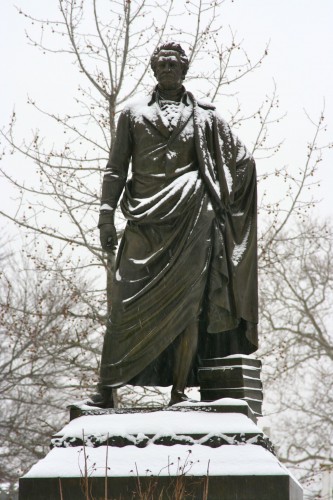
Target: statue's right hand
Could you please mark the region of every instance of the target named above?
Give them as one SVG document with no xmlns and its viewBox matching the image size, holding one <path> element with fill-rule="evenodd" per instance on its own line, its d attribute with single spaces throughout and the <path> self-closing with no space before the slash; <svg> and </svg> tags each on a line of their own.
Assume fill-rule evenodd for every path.
<svg viewBox="0 0 333 500">
<path fill-rule="evenodd" d="M 100 226 L 100 240 L 102 248 L 105 252 L 112 253 L 114 253 L 118 241 L 117 238 L 117 233 L 114 224 L 108 223 L 107 223 Z"/>
</svg>

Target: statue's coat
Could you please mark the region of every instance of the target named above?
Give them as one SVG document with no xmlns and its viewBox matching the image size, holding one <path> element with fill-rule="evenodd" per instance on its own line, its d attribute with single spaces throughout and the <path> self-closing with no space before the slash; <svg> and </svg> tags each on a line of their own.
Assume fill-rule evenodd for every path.
<svg viewBox="0 0 333 500">
<path fill-rule="evenodd" d="M 110 316 L 102 355 L 101 383 L 115 387 L 128 383 L 144 385 L 171 385 L 173 352 L 180 334 L 190 322 L 200 320 L 200 340 L 197 360 L 190 376 L 189 385 L 196 383 L 196 371 L 208 340 L 213 338 L 217 346 L 222 342 L 227 331 L 243 336 L 245 353 L 249 354 L 257 349 L 257 235 L 256 176 L 254 159 L 234 135 L 225 121 L 218 116 L 214 106 L 197 102 L 189 92 L 182 98 L 180 118 L 176 127 L 171 133 L 158 105 L 155 93 L 152 98 L 129 105 L 120 115 L 116 138 L 103 182 L 102 206 L 115 208 L 125 186 L 121 207 L 128 222 L 118 250 L 112 296 L 112 311 Z M 132 162 L 132 178 L 126 182 L 131 158 Z M 100 223 L 108 222 L 108 214 L 101 216 Z"/>
</svg>

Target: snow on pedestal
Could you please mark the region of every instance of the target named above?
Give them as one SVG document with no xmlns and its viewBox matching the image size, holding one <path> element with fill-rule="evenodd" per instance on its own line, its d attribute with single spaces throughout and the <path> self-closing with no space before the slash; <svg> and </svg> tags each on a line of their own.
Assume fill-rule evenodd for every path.
<svg viewBox="0 0 333 500">
<path fill-rule="evenodd" d="M 107 475 L 111 477 L 130 476 L 174 476 L 180 473 L 185 465 L 185 472 L 190 476 L 198 476 L 202 477 L 208 474 L 212 476 L 273 475 L 288 475 L 287 471 L 270 452 L 259 446 L 250 444 L 238 445 L 225 445 L 218 448 L 212 448 L 202 445 L 185 446 L 181 445 L 166 446 L 150 444 L 143 448 L 139 448 L 135 446 L 126 446 L 122 448 L 108 447 L 108 458 L 105 445 L 97 448 L 85 448 L 89 477 L 104 477 L 106 473 L 106 457 L 107 459 Z M 55 448 L 43 459 L 33 466 L 23 478 L 74 477 L 82 477 L 85 466 L 85 460 L 83 446 L 67 448 Z"/>
<path fill-rule="evenodd" d="M 143 433 L 147 435 L 162 436 L 166 436 L 183 434 L 190 435 L 196 435 L 207 434 L 207 427 L 210 433 L 237 434 L 262 434 L 256 425 L 247 416 L 237 413 L 212 413 L 201 411 L 192 412 L 186 411 L 155 411 L 151 413 L 128 414 L 124 413 L 119 414 L 97 415 L 92 419 L 91 416 L 82 416 L 72 421 L 61 430 L 61 432 L 54 435 L 53 439 L 69 437 L 75 437 L 80 438 L 91 435 L 98 436 L 116 435 L 125 437 L 129 435 L 135 435 L 139 433 Z"/>
<path fill-rule="evenodd" d="M 116 412 L 104 415 L 92 415 L 82 416 L 72 421 L 52 438 L 53 448 L 46 457 L 33 466 L 20 481 L 20 500 L 55 500 L 61 498 L 65 500 L 75 500 L 84 499 L 88 487 L 92 490 L 94 498 L 103 499 L 138 498 L 145 492 L 149 492 L 145 498 L 201 498 L 231 500 L 302 500 L 301 487 L 274 455 L 257 425 L 247 416 L 239 412 L 244 410 L 244 402 L 227 399 L 212 403 L 181 404 L 168 409 L 136 413 Z M 223 408 L 230 410 L 231 405 L 234 409 L 234 413 L 223 413 Z M 174 496 L 181 486 L 182 496 Z"/>
</svg>

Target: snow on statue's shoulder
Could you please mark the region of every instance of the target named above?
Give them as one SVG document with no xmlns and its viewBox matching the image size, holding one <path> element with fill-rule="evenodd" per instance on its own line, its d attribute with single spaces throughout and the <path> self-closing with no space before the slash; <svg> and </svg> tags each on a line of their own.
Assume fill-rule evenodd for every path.
<svg viewBox="0 0 333 500">
<path fill-rule="evenodd" d="M 209 110 L 216 110 L 216 106 L 213 103 L 209 102 L 199 99 L 197 99 L 197 102 L 198 106 L 204 109 Z"/>
<path fill-rule="evenodd" d="M 151 96 L 146 94 L 141 93 L 128 101 L 124 107 L 123 112 L 129 112 L 136 121 L 142 121 L 142 116 L 144 112 L 145 115 L 149 114 L 150 108 L 149 104 L 151 100 Z"/>
<path fill-rule="evenodd" d="M 135 110 L 144 106 L 147 106 L 151 99 L 151 96 L 145 93 L 139 93 L 134 97 L 130 98 L 126 103 L 123 109 L 124 111 L 128 110 L 131 111 Z"/>
</svg>

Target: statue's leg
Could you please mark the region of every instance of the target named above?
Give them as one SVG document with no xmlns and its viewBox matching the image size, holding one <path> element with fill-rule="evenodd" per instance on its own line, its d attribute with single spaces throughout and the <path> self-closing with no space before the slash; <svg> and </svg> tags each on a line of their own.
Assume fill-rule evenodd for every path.
<svg viewBox="0 0 333 500">
<path fill-rule="evenodd" d="M 199 329 L 197 320 L 189 325 L 182 333 L 180 336 L 178 345 L 175 352 L 173 379 L 173 384 L 169 406 L 184 401 L 188 401 L 189 399 L 184 393 L 190 371 L 197 351 L 198 339 L 198 331 Z"/>
<path fill-rule="evenodd" d="M 112 388 L 104 383 L 105 377 L 105 369 L 101 368 L 100 374 L 100 379 L 97 385 L 95 393 L 91 395 L 85 403 L 89 406 L 93 406 L 103 408 L 114 408 L 114 400 L 113 395 Z M 106 361 L 108 360 L 108 353 L 110 352 L 111 342 L 111 335 L 107 325 L 107 330 L 105 335 L 101 360 L 101 367 L 107 365 Z"/>
</svg>

